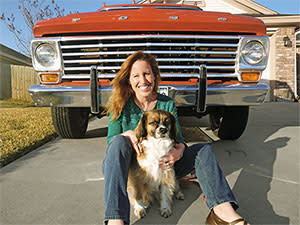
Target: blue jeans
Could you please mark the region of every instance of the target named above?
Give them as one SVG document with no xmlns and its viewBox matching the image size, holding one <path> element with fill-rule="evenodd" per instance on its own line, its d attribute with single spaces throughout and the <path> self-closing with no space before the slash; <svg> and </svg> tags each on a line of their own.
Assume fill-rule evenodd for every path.
<svg viewBox="0 0 300 225">
<path fill-rule="evenodd" d="M 129 225 L 130 213 L 130 205 L 127 193 L 127 184 L 129 168 L 132 154 L 134 151 L 128 138 L 118 135 L 111 140 L 106 151 L 106 156 L 103 162 L 102 169 L 103 169 L 105 186 L 104 185 L 105 221 L 112 219 L 120 219 Z M 176 176 L 178 178 L 182 177 L 195 170 L 197 178 L 204 195 L 205 195 L 208 208 L 211 209 L 220 204 L 226 202 L 230 202 L 236 210 L 238 206 L 233 194 L 220 168 L 210 145 L 199 143 L 186 148 L 184 152 L 183 157 L 174 164 Z"/>
</svg>

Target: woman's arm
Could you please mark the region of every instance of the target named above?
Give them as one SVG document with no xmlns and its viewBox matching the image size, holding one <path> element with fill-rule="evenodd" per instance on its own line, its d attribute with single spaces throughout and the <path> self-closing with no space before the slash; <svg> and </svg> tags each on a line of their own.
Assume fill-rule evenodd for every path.
<svg viewBox="0 0 300 225">
<path fill-rule="evenodd" d="M 117 135 L 121 134 L 123 132 L 122 129 L 121 121 L 120 117 L 113 121 L 111 121 L 111 114 L 109 114 L 108 130 L 107 139 L 107 143 L 109 143 L 112 138 Z"/>
<path fill-rule="evenodd" d="M 175 117 L 177 132 L 177 137 L 176 141 L 179 143 L 184 143 L 184 141 L 182 136 L 181 129 L 178 118 L 177 109 L 175 104 L 174 101 L 171 105 L 170 113 L 171 111 L 174 117 Z"/>
<path fill-rule="evenodd" d="M 138 155 L 140 154 L 140 151 L 141 149 L 138 143 L 138 138 L 137 140 L 136 133 L 132 130 L 128 130 L 124 132 L 120 135 L 122 135 L 126 137 L 130 140 L 132 146 Z"/>
<path fill-rule="evenodd" d="M 160 160 L 160 168 L 163 169 L 167 169 L 171 167 L 175 164 L 176 161 L 180 160 L 182 156 L 185 149 L 185 145 L 182 143 L 177 143 L 174 148 L 170 150 L 168 154 Z"/>
<path fill-rule="evenodd" d="M 135 132 L 132 130 L 128 130 L 124 132 L 123 131 L 122 125 L 120 117 L 115 120 L 116 121 L 111 121 L 111 117 L 109 114 L 108 132 L 107 139 L 107 143 L 109 143 L 112 138 L 117 135 L 122 135 L 128 138 L 137 154 L 140 154 L 140 148 L 138 145 L 138 141 Z"/>
</svg>

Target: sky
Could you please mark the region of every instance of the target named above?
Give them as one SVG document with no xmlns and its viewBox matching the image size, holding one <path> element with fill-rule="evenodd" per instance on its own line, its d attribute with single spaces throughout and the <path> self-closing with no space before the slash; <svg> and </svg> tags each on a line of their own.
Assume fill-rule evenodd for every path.
<svg viewBox="0 0 300 225">
<path fill-rule="evenodd" d="M 102 6 L 104 1 L 108 5 L 127 3 L 132 3 L 132 0 L 56 0 L 62 8 L 64 8 L 66 12 L 87 12 L 94 11 Z M 300 14 L 300 5 L 299 0 L 253 0 L 256 2 L 281 14 Z M 23 27 L 24 32 L 26 29 L 22 17 L 19 12 L 18 5 L 18 0 L 0 0 L 0 16 L 3 12 L 7 15 L 9 15 L 13 12 L 16 16 L 16 26 Z M 0 21 L 0 43 L 19 52 L 19 50 L 17 47 L 17 43 L 14 36 L 8 29 L 2 21 Z M 31 35 L 27 31 L 29 38 Z"/>
</svg>

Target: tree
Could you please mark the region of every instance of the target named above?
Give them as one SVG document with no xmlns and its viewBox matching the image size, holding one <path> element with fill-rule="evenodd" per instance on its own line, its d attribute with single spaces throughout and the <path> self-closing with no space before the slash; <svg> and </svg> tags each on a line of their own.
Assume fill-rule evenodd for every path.
<svg viewBox="0 0 300 225">
<path fill-rule="evenodd" d="M 0 19 L 5 23 L 9 30 L 9 31 L 13 33 L 16 39 L 18 49 L 27 56 L 31 56 L 30 47 L 30 42 L 33 37 L 33 28 L 35 23 L 41 20 L 49 18 L 56 17 L 64 16 L 65 10 L 60 7 L 55 0 L 18 0 L 18 12 L 12 13 L 8 17 L 5 12 L 1 12 L 1 16 Z M 16 17 L 17 13 L 21 14 L 23 18 L 23 22 L 25 22 L 25 27 L 23 28 L 17 25 L 16 21 Z"/>
</svg>

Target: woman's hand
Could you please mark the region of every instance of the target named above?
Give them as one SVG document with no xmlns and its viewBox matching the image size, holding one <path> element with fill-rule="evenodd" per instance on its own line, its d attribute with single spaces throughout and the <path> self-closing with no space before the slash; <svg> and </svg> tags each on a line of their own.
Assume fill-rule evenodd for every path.
<svg viewBox="0 0 300 225">
<path fill-rule="evenodd" d="M 174 166 L 175 162 L 179 160 L 181 157 L 182 153 L 185 149 L 185 145 L 183 143 L 179 143 L 175 145 L 175 148 L 171 149 L 168 153 L 168 154 L 162 157 L 159 164 L 161 169 L 168 169 Z"/>
<path fill-rule="evenodd" d="M 128 138 L 129 138 L 130 142 L 131 142 L 132 146 L 133 147 L 137 154 L 138 156 L 141 152 L 141 149 L 138 143 L 138 140 L 134 131 L 132 130 L 129 130 L 125 131 L 125 132 L 120 135 L 122 135 Z"/>
</svg>

